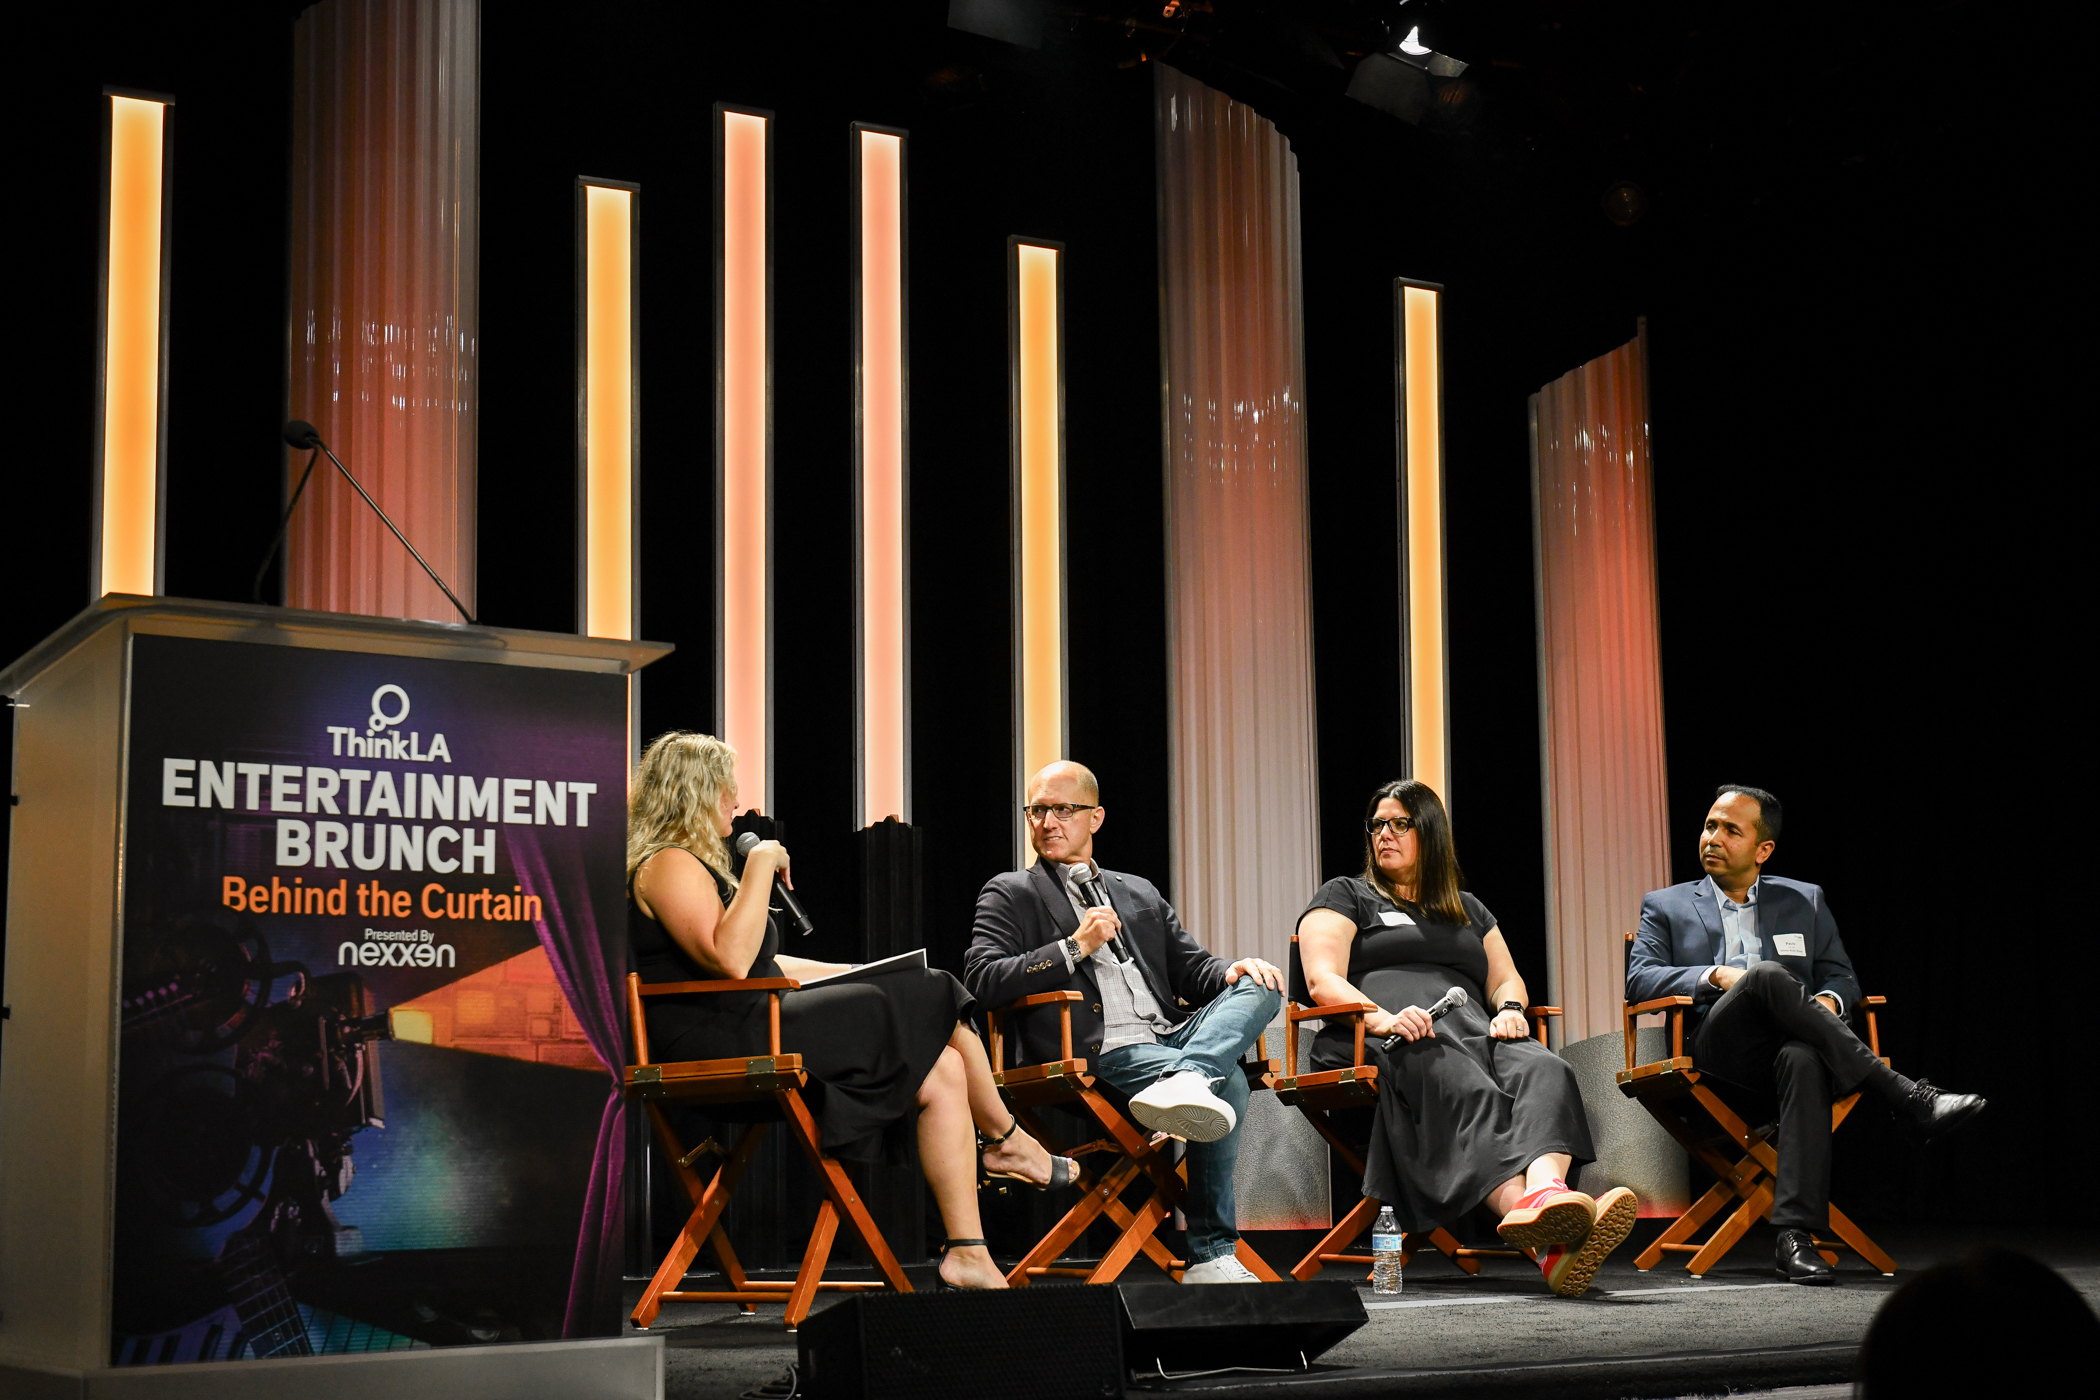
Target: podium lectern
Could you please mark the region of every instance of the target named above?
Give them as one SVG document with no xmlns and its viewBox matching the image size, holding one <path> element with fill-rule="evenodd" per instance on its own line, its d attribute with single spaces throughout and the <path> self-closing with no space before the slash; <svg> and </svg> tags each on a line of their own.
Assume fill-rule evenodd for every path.
<svg viewBox="0 0 2100 1400">
<path fill-rule="evenodd" d="M 671 649 L 658 644 L 169 599 L 105 597 L 0 674 L 16 709 L 0 1080 L 0 1388 L 11 1394 L 298 1393 L 660 1394 L 661 1340 L 618 1335 L 621 1121 L 612 1089 L 627 1050 L 615 992 L 625 971 L 624 855 L 631 674 Z"/>
</svg>

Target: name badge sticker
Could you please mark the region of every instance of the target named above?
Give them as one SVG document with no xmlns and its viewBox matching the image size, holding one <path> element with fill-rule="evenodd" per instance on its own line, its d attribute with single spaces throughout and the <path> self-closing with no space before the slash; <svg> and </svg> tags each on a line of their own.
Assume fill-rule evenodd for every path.
<svg viewBox="0 0 2100 1400">
<path fill-rule="evenodd" d="M 1808 956 L 1805 935 L 1800 933 L 1780 933 L 1775 935 L 1773 940 L 1775 952 L 1781 956 L 1804 957 Z"/>
<path fill-rule="evenodd" d="M 1415 922 L 1406 912 L 1391 910 L 1380 912 L 1381 923 L 1389 927 L 1406 926 L 1415 926 Z"/>
</svg>

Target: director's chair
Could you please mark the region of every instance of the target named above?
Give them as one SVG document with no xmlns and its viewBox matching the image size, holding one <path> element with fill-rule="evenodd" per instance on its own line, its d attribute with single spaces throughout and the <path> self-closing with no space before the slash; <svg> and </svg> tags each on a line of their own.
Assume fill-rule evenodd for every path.
<svg viewBox="0 0 2100 1400">
<path fill-rule="evenodd" d="M 1375 1108 L 1379 1090 L 1379 1068 L 1365 1062 L 1365 1015 L 1380 1009 L 1368 1001 L 1314 1005 L 1303 975 L 1297 934 L 1292 934 L 1289 956 L 1290 999 L 1286 1008 L 1286 1064 L 1292 1072 L 1276 1077 L 1273 1086 L 1279 1100 L 1295 1106 L 1360 1181 L 1365 1174 L 1368 1141 L 1354 1141 L 1335 1120 L 1336 1113 Z M 1383 1203 L 1366 1195 L 1290 1271 L 1298 1281 L 1309 1280 L 1330 1263 L 1373 1265 L 1373 1255 L 1343 1252 L 1370 1227 Z M 1353 1057 L 1351 1067 L 1298 1074 L 1298 1025 L 1313 1019 L 1340 1019 L 1353 1023 Z M 1428 1232 L 1428 1241 L 1467 1275 L 1477 1274 L 1483 1257 L 1528 1258 L 1522 1250 L 1499 1248 L 1475 1248 L 1463 1245 L 1441 1225 Z M 1536 1038 L 1543 1045 L 1547 1043 L 1546 1019 L 1562 1015 L 1559 1007 L 1532 1006 L 1525 1013 L 1534 1021 Z M 1410 1234 L 1403 1236 L 1402 1268 L 1412 1261 L 1416 1239 Z"/>
<path fill-rule="evenodd" d="M 1079 1160 L 1081 1200 L 1007 1274 L 1009 1286 L 1018 1287 L 1044 1276 L 1078 1277 L 1089 1283 L 1111 1283 L 1142 1252 L 1178 1283 L 1186 1267 L 1156 1237 L 1157 1228 L 1183 1203 L 1186 1164 L 1177 1165 L 1159 1143 L 1129 1119 L 1102 1091 L 1084 1059 L 1073 1056 L 1070 1004 L 1083 1000 L 1079 991 L 1063 990 L 1028 996 L 989 1014 L 993 1078 L 1014 1114 L 1049 1152 Z M 1005 1018 L 1015 1012 L 1055 1005 L 1060 1019 L 1059 1060 L 1043 1064 L 1007 1066 Z M 1076 1105 L 1105 1135 L 1067 1150 L 1045 1126 L 1037 1109 L 1050 1104 Z M 1121 1230 L 1118 1238 L 1097 1264 L 1087 1268 L 1059 1267 L 1056 1261 L 1103 1215 Z M 1252 1088 L 1267 1088 L 1276 1068 L 1257 1039 L 1256 1062 L 1242 1062 Z M 1242 1264 L 1266 1283 L 1282 1280 L 1242 1238 L 1235 1251 Z M 1142 1177 L 1151 1190 L 1135 1211 L 1122 1202 L 1123 1192 Z M 1098 1154 L 1113 1154 L 1113 1161 L 1097 1171 L 1085 1159 Z"/>
<path fill-rule="evenodd" d="M 1639 1102 L 1684 1148 L 1712 1171 L 1717 1181 L 1634 1260 L 1637 1270 L 1652 1270 L 1668 1252 L 1691 1254 L 1686 1270 L 1701 1277 L 1760 1220 L 1768 1216 L 1774 1202 L 1778 1156 L 1772 1140 L 1776 1124 L 1751 1128 L 1712 1086 L 1725 1082 L 1702 1075 L 1684 1049 L 1684 1016 L 1694 997 L 1669 996 L 1623 1005 L 1626 1069 L 1616 1075 L 1622 1094 Z M 1886 1276 L 1896 1273 L 1896 1263 L 1834 1203 L 1827 1208 L 1833 1240 L 1815 1239 L 1815 1246 L 1827 1263 L 1837 1265 L 1837 1249 L 1850 1250 Z M 1668 1017 L 1670 1057 L 1637 1065 L 1637 1021 L 1641 1015 L 1660 1012 Z M 1881 996 L 1863 996 L 1858 1004 L 1866 1013 L 1869 1047 L 1880 1059 L 1877 1012 L 1887 1001 Z M 1848 1118 L 1862 1096 L 1857 1091 L 1832 1104 L 1832 1133 Z M 1736 1208 L 1702 1242 L 1692 1237 L 1731 1202 Z M 1624 939 L 1630 947 L 1636 935 L 1627 932 Z"/>
<path fill-rule="evenodd" d="M 624 1091 L 645 1105 L 656 1139 L 695 1208 L 630 1315 L 637 1328 L 650 1328 L 665 1302 L 734 1303 L 750 1314 L 758 1302 L 785 1303 L 785 1328 L 793 1332 L 808 1314 L 818 1291 L 913 1290 L 841 1164 L 822 1151 L 820 1133 L 800 1093 L 808 1081 L 800 1055 L 782 1051 L 780 1013 L 781 993 L 800 987 L 795 979 L 779 978 L 648 984 L 630 972 L 626 989 L 638 1063 L 625 1067 Z M 730 1197 L 773 1121 L 783 1121 L 813 1163 L 825 1195 L 794 1282 L 753 1281 L 746 1276 L 720 1222 Z M 770 1000 L 767 1053 L 750 1057 L 652 1064 L 643 1009 L 644 997 L 764 991 Z M 664 1109 L 670 1103 L 704 1106 L 755 1105 L 769 1113 L 747 1125 L 712 1177 L 703 1182 L 693 1165 L 704 1153 L 724 1151 L 710 1138 L 688 1151 L 672 1128 Z M 825 1280 L 823 1272 L 842 1218 L 866 1247 L 883 1282 Z M 729 1287 L 711 1291 L 678 1291 L 678 1286 L 704 1243 L 713 1249 Z"/>
</svg>

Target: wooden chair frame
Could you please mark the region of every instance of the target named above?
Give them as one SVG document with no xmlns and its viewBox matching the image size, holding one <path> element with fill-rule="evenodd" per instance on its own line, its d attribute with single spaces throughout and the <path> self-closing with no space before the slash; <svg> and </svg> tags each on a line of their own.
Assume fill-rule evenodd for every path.
<svg viewBox="0 0 2100 1400">
<path fill-rule="evenodd" d="M 1156 1230 L 1184 1200 L 1186 1165 L 1178 1165 L 1101 1093 L 1085 1059 L 1073 1056 L 1071 1005 L 1084 999 L 1078 990 L 1063 990 L 1028 996 L 988 1014 L 993 1078 L 1014 1114 L 1050 1152 L 1079 1160 L 1081 1200 L 1008 1272 L 1009 1287 L 1020 1287 L 1039 1277 L 1077 1277 L 1088 1283 L 1109 1284 L 1142 1252 L 1178 1283 L 1186 1267 L 1156 1237 Z M 1055 1005 L 1059 1015 L 1059 1060 L 1038 1065 L 1006 1065 L 1005 1018 L 1014 1012 Z M 1077 1104 L 1106 1135 L 1066 1149 L 1034 1110 L 1052 1103 Z M 1098 1263 L 1090 1268 L 1060 1267 L 1055 1262 L 1104 1214 L 1122 1233 Z M 1235 1249 L 1239 1261 L 1266 1283 L 1281 1279 L 1242 1238 Z M 1248 1066 L 1251 1087 L 1266 1087 L 1277 1066 L 1265 1057 L 1262 1038 L 1257 1038 L 1257 1063 Z M 1149 1195 L 1135 1211 L 1122 1202 L 1122 1193 L 1142 1176 L 1150 1183 Z M 1114 1160 L 1099 1172 L 1087 1165 L 1086 1157 L 1113 1152 Z"/>
<path fill-rule="evenodd" d="M 1279 1101 L 1294 1105 L 1358 1178 L 1365 1174 L 1364 1145 L 1349 1142 L 1335 1127 L 1329 1115 L 1336 1110 L 1377 1103 L 1379 1068 L 1365 1063 L 1365 1015 L 1380 1009 L 1368 1001 L 1304 1006 L 1292 999 L 1286 1006 L 1286 1063 L 1293 1072 L 1276 1078 L 1274 1088 Z M 1328 1264 L 1374 1264 L 1373 1255 L 1343 1252 L 1372 1224 L 1383 1202 L 1364 1196 L 1290 1271 L 1299 1282 L 1311 1279 Z M 1347 1019 L 1353 1023 L 1353 1060 L 1350 1068 L 1298 1074 L 1298 1026 L 1313 1019 Z M 1427 1232 L 1429 1243 L 1467 1275 L 1478 1274 L 1482 1257 L 1528 1258 L 1521 1250 L 1462 1246 L 1442 1225 Z M 1561 1007 L 1533 1006 L 1525 1012 L 1534 1022 L 1536 1039 L 1547 1045 L 1547 1019 L 1562 1015 Z M 1290 976 L 1294 989 L 1305 986 L 1295 933 L 1291 937 Z M 1412 1234 L 1403 1236 L 1402 1267 L 1412 1261 L 1415 1245 Z"/>
<path fill-rule="evenodd" d="M 1707 1082 L 1684 1049 L 1684 1019 L 1695 998 L 1672 996 L 1623 1005 L 1626 1069 L 1616 1075 L 1622 1094 L 1637 1101 L 1692 1155 L 1713 1171 L 1717 1181 L 1634 1260 L 1637 1270 L 1650 1271 L 1669 1253 L 1690 1254 L 1686 1272 L 1702 1277 L 1761 1219 L 1768 1217 L 1774 1200 L 1778 1157 L 1765 1129 L 1750 1127 Z M 1817 1238 L 1814 1245 L 1827 1263 L 1837 1265 L 1837 1250 L 1850 1250 L 1885 1275 L 1894 1275 L 1897 1264 L 1833 1202 L 1828 1209 L 1832 1240 Z M 1670 1057 L 1643 1064 L 1637 1063 L 1637 1018 L 1648 1013 L 1664 1013 L 1670 1026 Z M 1878 1010 L 1888 1004 L 1883 996 L 1864 996 L 1858 1005 L 1866 1014 L 1869 1048 L 1887 1064 L 1879 1049 Z M 1857 1091 L 1831 1105 L 1833 1134 L 1860 1102 Z M 1692 1237 L 1730 1203 L 1735 1207 L 1702 1242 Z M 1711 1131 L 1697 1119 L 1701 1112 L 1719 1132 Z"/>
<path fill-rule="evenodd" d="M 779 978 L 645 984 L 631 972 L 626 981 L 637 1059 L 624 1073 L 624 1093 L 643 1102 L 656 1137 L 694 1209 L 630 1315 L 637 1328 L 650 1328 L 665 1302 L 734 1303 L 750 1314 L 758 1302 L 785 1303 L 784 1327 L 792 1333 L 807 1316 L 818 1291 L 913 1290 L 841 1164 L 822 1152 L 820 1133 L 800 1093 L 808 1080 L 800 1055 L 781 1051 L 780 994 L 800 987 L 795 979 Z M 796 1278 L 790 1283 L 748 1279 L 721 1225 L 722 1212 L 772 1122 L 752 1122 L 727 1152 L 710 1138 L 687 1151 L 669 1124 L 663 1105 L 670 1102 L 704 1105 L 769 1102 L 778 1106 L 791 1134 L 812 1161 L 825 1194 Z M 758 991 L 770 997 L 767 1053 L 750 1057 L 657 1064 L 651 1061 L 643 1007 L 644 997 Z M 822 1274 L 842 1219 L 862 1241 L 882 1278 L 881 1282 L 825 1280 Z M 730 1287 L 714 1291 L 679 1291 L 677 1287 L 704 1243 L 713 1249 Z M 692 1165 L 709 1151 L 723 1153 L 722 1164 L 704 1183 Z"/>
</svg>

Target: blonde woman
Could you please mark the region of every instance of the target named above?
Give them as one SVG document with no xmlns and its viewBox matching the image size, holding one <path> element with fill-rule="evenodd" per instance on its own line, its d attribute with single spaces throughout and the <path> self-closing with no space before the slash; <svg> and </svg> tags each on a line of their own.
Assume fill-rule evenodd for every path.
<svg viewBox="0 0 2100 1400">
<path fill-rule="evenodd" d="M 846 1160 L 876 1161 L 901 1157 L 904 1134 L 916 1130 L 920 1161 L 950 1238 L 938 1271 L 950 1287 L 996 1289 L 1007 1285 L 984 1245 L 976 1196 L 979 1143 L 986 1171 L 1043 1188 L 1062 1186 L 1077 1176 L 1071 1159 L 1052 1156 L 1015 1122 L 996 1092 L 982 1043 L 962 1019 L 974 1001 L 952 974 L 910 967 L 861 983 L 792 991 L 781 998 L 782 1042 L 802 1055 L 811 1079 L 809 1100 L 826 1152 Z M 774 875 L 789 875 L 790 855 L 778 841 L 762 842 L 747 855 L 741 879 L 733 873 L 727 841 L 738 800 L 734 749 L 713 736 L 673 730 L 654 740 L 643 754 L 630 799 L 628 852 L 629 929 L 634 969 L 645 982 L 820 976 L 845 966 L 784 955 L 769 906 Z M 651 999 L 646 1012 L 652 1057 L 663 1062 L 744 1056 L 767 1039 L 767 996 L 751 993 Z"/>
</svg>

